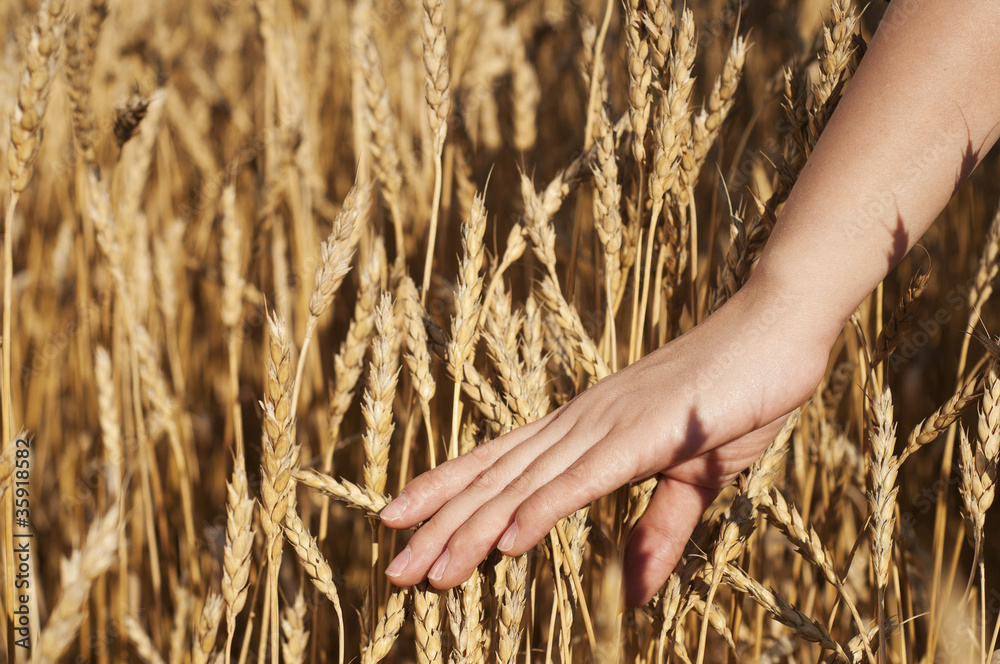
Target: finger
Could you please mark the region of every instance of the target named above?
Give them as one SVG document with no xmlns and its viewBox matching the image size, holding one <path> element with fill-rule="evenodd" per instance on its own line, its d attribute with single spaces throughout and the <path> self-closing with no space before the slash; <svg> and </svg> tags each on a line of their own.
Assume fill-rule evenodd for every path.
<svg viewBox="0 0 1000 664">
<path fill-rule="evenodd" d="M 385 526 L 398 529 L 408 528 L 428 518 L 471 485 L 478 476 L 523 442 L 544 431 L 547 437 L 557 438 L 571 425 L 560 417 L 562 412 L 561 408 L 532 423 L 519 428 L 475 448 L 469 453 L 447 462 L 411 480 L 394 500 L 383 509 L 380 515 Z"/>
<path fill-rule="evenodd" d="M 638 607 L 647 603 L 665 582 L 677 564 L 698 521 L 720 490 L 688 484 L 669 477 L 661 477 L 646 512 L 637 525 L 627 545 L 624 561 L 625 581 L 625 602 L 630 607 Z"/>
<path fill-rule="evenodd" d="M 386 574 L 394 584 L 402 586 L 412 585 L 427 577 L 434 563 L 440 558 L 453 534 L 486 503 L 505 490 L 511 483 L 522 475 L 527 467 L 559 441 L 567 435 L 567 425 L 563 419 L 554 419 L 533 436 L 515 446 L 476 476 L 459 492 L 441 505 L 426 524 L 417 531 L 400 554 L 387 567 Z M 496 537 L 487 544 L 480 561 L 496 543 Z M 423 512 L 418 509 L 415 513 L 418 519 Z M 484 537 L 489 533 L 484 530 L 479 536 Z M 475 456 L 474 451 L 466 456 Z M 429 501 L 423 504 L 425 509 Z M 434 583 L 440 579 L 431 579 Z"/>
<path fill-rule="evenodd" d="M 644 605 L 665 582 L 676 566 L 691 533 L 704 512 L 721 490 L 754 461 L 781 429 L 788 416 L 784 415 L 767 424 L 725 445 L 725 450 L 716 448 L 669 468 L 661 478 L 648 509 L 637 525 L 626 548 L 626 603 L 632 607 Z"/>
<path fill-rule="evenodd" d="M 561 440 L 554 444 L 548 443 L 545 450 L 524 469 L 505 482 L 503 490 L 490 500 L 481 502 L 473 514 L 467 515 L 449 535 L 446 547 L 429 569 L 428 577 L 434 586 L 440 589 L 453 587 L 467 579 L 478 565 L 500 542 L 501 537 L 512 523 L 519 507 L 539 489 L 555 479 L 581 458 L 581 450 L 586 453 L 600 437 L 600 430 L 595 431 L 590 425 L 577 423 Z M 435 523 L 447 508 L 451 508 L 451 503 L 430 522 Z M 545 527 L 543 535 L 550 530 Z"/>
<path fill-rule="evenodd" d="M 511 524 L 501 537 L 498 548 L 509 556 L 522 555 L 540 541 L 553 528 L 557 521 L 638 477 L 638 463 L 634 455 L 633 446 L 625 445 L 630 436 L 618 429 L 612 429 L 606 436 L 563 470 L 528 496 L 517 508 Z M 496 501 L 507 498 L 503 493 Z"/>
</svg>

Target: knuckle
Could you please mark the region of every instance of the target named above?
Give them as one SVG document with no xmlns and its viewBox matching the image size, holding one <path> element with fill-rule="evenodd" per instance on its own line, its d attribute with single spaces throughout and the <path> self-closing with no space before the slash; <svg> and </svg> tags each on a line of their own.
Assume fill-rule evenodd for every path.
<svg viewBox="0 0 1000 664">
<path fill-rule="evenodd" d="M 491 469 L 488 469 L 477 476 L 473 481 L 470 488 L 479 493 L 490 495 L 494 495 L 502 489 L 502 481 L 497 472 Z"/>
<path fill-rule="evenodd" d="M 405 491 L 410 500 L 418 503 L 438 493 L 444 487 L 438 469 L 434 469 L 412 480 L 405 488 Z"/>
<path fill-rule="evenodd" d="M 532 489 L 533 481 L 530 468 L 514 477 L 507 485 L 506 492 L 515 497 L 530 493 Z"/>
<path fill-rule="evenodd" d="M 468 454 L 483 466 L 491 466 L 499 460 L 502 450 L 500 443 L 501 439 L 498 438 L 481 445 L 474 447 Z"/>
</svg>

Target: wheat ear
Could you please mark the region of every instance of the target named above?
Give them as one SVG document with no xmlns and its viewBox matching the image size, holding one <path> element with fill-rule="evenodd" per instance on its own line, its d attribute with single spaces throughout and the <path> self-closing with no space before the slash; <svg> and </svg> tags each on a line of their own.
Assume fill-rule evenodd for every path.
<svg viewBox="0 0 1000 664">
<path fill-rule="evenodd" d="M 369 19 L 370 5 L 362 2 L 356 5 L 352 42 L 358 49 L 360 67 L 363 74 L 366 125 L 368 133 L 366 144 L 373 157 L 372 163 L 384 197 L 389 208 L 394 228 L 397 255 L 405 257 L 405 239 L 402 223 L 403 212 L 401 162 L 396 143 L 397 130 L 396 123 L 391 111 L 389 94 L 383 74 L 380 57 L 368 29 L 374 23 Z"/>
<path fill-rule="evenodd" d="M 361 664 L 376 664 L 387 656 L 400 631 L 405 619 L 405 611 L 406 589 L 401 589 L 390 595 L 384 614 L 380 617 L 372 637 L 361 652 Z"/>
<path fill-rule="evenodd" d="M 876 340 L 872 361 L 873 365 L 890 358 L 902 338 L 912 329 L 914 310 L 929 281 L 929 273 L 921 271 L 912 278 L 908 287 L 893 312 L 892 316 L 881 331 Z"/>
<path fill-rule="evenodd" d="M 225 606 L 224 600 L 221 594 L 211 592 L 206 599 L 196 627 L 192 649 L 192 663 L 197 664 L 207 664 L 214 648 L 218 630 Z"/>
<path fill-rule="evenodd" d="M 425 92 L 429 122 L 432 136 L 435 178 L 431 209 L 431 215 L 420 302 L 426 305 L 426 295 L 430 285 L 444 177 L 442 155 L 448 128 L 448 119 L 451 111 L 450 78 L 448 63 L 448 44 L 444 25 L 445 9 L 445 0 L 423 0 L 422 34 Z"/>
<path fill-rule="evenodd" d="M 925 445 L 934 441 L 954 423 L 964 410 L 975 398 L 977 390 L 980 385 L 980 378 L 978 374 L 973 374 L 967 378 L 953 395 L 940 406 L 929 416 L 920 422 L 909 434 L 906 447 L 900 455 L 900 463 L 904 462 L 911 455 Z"/>
<path fill-rule="evenodd" d="M 456 311 L 451 323 L 451 337 L 447 349 L 449 370 L 454 381 L 451 442 L 449 449 L 449 459 L 458 456 L 458 442 L 460 411 L 460 395 L 463 379 L 463 372 L 466 361 L 473 358 L 475 345 L 478 338 L 478 323 L 483 285 L 482 270 L 485 254 L 483 241 L 486 223 L 486 213 L 483 195 L 476 195 L 470 216 L 462 226 L 462 242 L 463 250 L 456 293 Z"/>
<path fill-rule="evenodd" d="M 779 594 L 766 588 L 733 564 L 727 564 L 722 572 L 721 577 L 728 586 L 751 597 L 756 603 L 764 608 L 777 621 L 791 628 L 798 637 L 806 641 L 819 644 L 822 648 L 831 650 L 843 661 L 850 661 L 840 644 L 835 641 L 826 628 L 789 603 Z M 706 572 L 713 572 L 713 568 L 707 565 Z"/>
<path fill-rule="evenodd" d="M 140 660 L 145 664 L 164 664 L 164 661 L 146 631 L 137 620 L 133 616 L 126 614 L 124 618 L 124 625 L 127 638 L 133 645 Z"/>
<path fill-rule="evenodd" d="M 964 429 L 960 430 L 960 459 L 961 477 L 960 492 L 963 499 L 962 511 L 974 542 L 974 564 L 978 564 L 981 583 L 985 583 L 985 565 L 982 552 L 986 513 L 993 503 L 995 496 L 998 458 L 1000 454 L 1000 381 L 998 359 L 991 359 L 983 377 L 984 390 L 979 410 L 977 429 L 977 446 L 973 448 Z M 985 622 L 982 623 L 981 641 L 985 648 Z M 971 575 L 966 595 L 970 592 L 975 576 Z"/>
<path fill-rule="evenodd" d="M 729 563 L 733 562 L 744 550 L 747 538 L 755 527 L 757 508 L 766 499 L 784 459 L 789 440 L 798 423 L 801 411 L 797 410 L 788 417 L 778 434 L 764 453 L 750 468 L 741 491 L 734 500 L 729 514 L 723 523 L 712 556 L 712 566 L 714 570 L 706 597 L 706 605 L 711 605 L 717 588 Z M 708 621 L 703 621 L 699 641 L 697 663 L 701 664 L 705 651 Z"/>
<path fill-rule="evenodd" d="M 247 598 L 249 582 L 251 557 L 255 535 L 253 524 L 254 504 L 249 494 L 249 484 L 246 472 L 246 463 L 242 453 L 238 453 L 235 459 L 231 482 L 227 483 L 227 510 L 226 541 L 223 559 L 223 568 L 222 591 L 226 606 L 227 637 L 224 649 L 225 661 L 231 661 L 231 652 L 237 617 L 244 607 Z"/>
<path fill-rule="evenodd" d="M 30 664 L 53 664 L 60 661 L 77 635 L 88 614 L 88 599 L 93 584 L 113 565 L 118 545 L 118 534 L 122 526 L 119 507 L 117 503 L 106 514 L 91 525 L 82 548 L 73 552 L 69 558 L 62 561 L 61 568 L 62 584 L 59 597 L 35 645 Z"/>
<path fill-rule="evenodd" d="M 268 564 L 268 582 L 270 590 L 270 638 L 273 663 L 277 664 L 279 652 L 278 572 L 282 555 L 283 535 L 281 527 L 285 514 L 295 500 L 293 471 L 298 461 L 299 448 L 295 439 L 294 409 L 291 402 L 292 380 L 292 350 L 284 320 L 273 312 L 268 317 L 268 330 L 264 402 L 262 404 L 264 410 L 261 497 L 261 526 L 266 538 L 266 557 Z"/>
<path fill-rule="evenodd" d="M 431 357 L 428 349 L 427 334 L 424 321 L 426 314 L 418 298 L 415 285 L 410 277 L 406 275 L 400 283 L 399 294 L 403 309 L 406 349 L 405 358 L 418 398 L 427 434 L 428 452 L 431 467 L 436 467 L 436 446 L 433 431 L 430 404 L 436 390 L 436 384 L 431 369 Z"/>
<path fill-rule="evenodd" d="M 649 44 L 644 38 L 639 0 L 629 0 L 625 5 L 625 30 L 629 87 L 628 101 L 629 107 L 629 117 L 633 134 L 633 152 L 636 162 L 641 166 L 645 160 L 645 150 L 644 146 L 646 130 L 651 110 L 649 88 L 652 81 L 653 71 L 650 61 Z"/>
<path fill-rule="evenodd" d="M 395 333 L 392 298 L 385 292 L 376 308 L 375 320 L 376 330 L 368 387 L 364 394 L 363 412 L 367 427 L 363 438 L 366 458 L 364 472 L 365 488 L 376 494 L 383 494 L 386 486 L 389 447 L 393 430 L 392 409 L 398 376 L 397 361 L 393 349 Z"/>
<path fill-rule="evenodd" d="M 306 660 L 306 649 L 308 644 L 309 632 L 305 627 L 306 611 L 307 607 L 301 587 L 292 606 L 286 606 L 282 620 L 282 626 L 283 638 L 282 643 L 283 663 L 288 664 L 303 664 Z"/>
<path fill-rule="evenodd" d="M 447 605 L 453 639 L 453 648 L 450 658 L 450 662 L 477 662 L 484 661 L 485 653 L 485 633 L 483 621 L 482 575 L 477 568 L 469 579 L 456 588 L 449 591 Z"/>
<path fill-rule="evenodd" d="M 319 491 L 328 496 L 345 502 L 348 506 L 365 511 L 372 515 L 377 515 L 389 502 L 388 497 L 364 487 L 359 486 L 347 480 L 339 480 L 312 469 L 296 470 L 293 474 L 295 481 Z"/>
<path fill-rule="evenodd" d="M 308 530 L 294 510 L 288 510 L 285 517 L 285 536 L 294 549 L 301 565 L 318 591 L 322 593 L 332 604 L 337 615 L 339 628 L 339 662 L 344 662 L 344 625 L 343 614 L 338 591 L 333 579 L 333 574 L 329 564 L 322 554 L 316 540 Z"/>
<path fill-rule="evenodd" d="M 309 316 L 296 370 L 292 395 L 292 409 L 297 407 L 303 372 L 309 347 L 320 317 L 330 306 L 339 287 L 349 271 L 355 248 L 354 238 L 358 236 L 353 232 L 359 217 L 367 208 L 367 201 L 370 196 L 370 189 L 366 186 L 359 189 L 356 185 L 348 194 L 335 220 L 330 235 L 321 245 L 320 262 L 315 271 L 313 288 L 309 302 Z"/>
<path fill-rule="evenodd" d="M 896 425 L 894 419 L 891 393 L 888 388 L 875 397 L 871 404 L 871 457 L 869 468 L 868 504 L 870 517 L 869 538 L 877 591 L 877 610 L 880 629 L 880 639 L 884 639 L 886 621 L 885 610 L 885 593 L 889 580 L 889 573 L 892 560 L 892 533 L 895 522 L 896 495 L 898 491 L 896 480 L 900 461 L 893 453 L 895 441 Z M 880 643 L 880 650 L 885 653 L 885 641 Z"/>
<path fill-rule="evenodd" d="M 442 638 L 440 626 L 440 596 L 436 591 L 425 589 L 416 589 L 414 593 L 414 623 L 417 652 L 417 659 L 419 664 L 438 664 L 442 663 L 443 649 Z"/>
<path fill-rule="evenodd" d="M 835 587 L 858 625 L 864 624 L 847 588 L 836 572 L 833 557 L 824 545 L 819 536 L 811 525 L 807 525 L 796 507 L 788 503 L 781 492 L 776 488 L 772 488 L 770 494 L 761 504 L 761 510 L 767 518 L 797 549 L 800 555 L 819 569 L 828 583 Z M 874 657 L 869 643 L 863 636 L 863 647 L 869 656 Z"/>
</svg>

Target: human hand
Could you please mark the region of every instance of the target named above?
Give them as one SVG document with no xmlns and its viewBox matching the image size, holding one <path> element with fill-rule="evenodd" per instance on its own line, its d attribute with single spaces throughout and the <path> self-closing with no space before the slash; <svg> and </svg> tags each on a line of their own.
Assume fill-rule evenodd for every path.
<svg viewBox="0 0 1000 664">
<path fill-rule="evenodd" d="M 625 556 L 626 602 L 633 607 L 647 602 L 672 572 L 699 518 L 718 493 L 763 452 L 789 414 L 812 394 L 823 374 L 832 337 L 797 319 L 795 301 L 771 288 L 747 286 L 734 299 L 689 333 L 598 383 L 546 417 L 508 433 L 413 479 L 382 513 L 382 522 L 392 528 L 407 528 L 427 520 L 385 572 L 393 583 L 404 587 L 428 579 L 435 588 L 446 589 L 465 581 L 494 547 L 511 556 L 524 554 L 544 538 L 561 518 L 624 485 L 659 474 L 660 484 L 629 542 Z"/>
</svg>

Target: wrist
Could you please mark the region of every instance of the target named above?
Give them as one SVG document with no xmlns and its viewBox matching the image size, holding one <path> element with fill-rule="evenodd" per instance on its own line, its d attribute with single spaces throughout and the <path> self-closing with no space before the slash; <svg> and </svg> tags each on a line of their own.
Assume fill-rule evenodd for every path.
<svg viewBox="0 0 1000 664">
<path fill-rule="evenodd" d="M 766 251 L 746 283 L 733 299 L 740 300 L 740 306 L 758 313 L 753 316 L 780 324 L 786 342 L 795 345 L 804 344 L 828 353 L 846 323 L 857 307 L 857 303 L 849 304 L 844 292 L 834 293 L 828 284 L 817 284 L 814 275 L 804 275 L 794 269 L 786 269 L 792 261 L 782 261 L 774 254 Z"/>
</svg>

